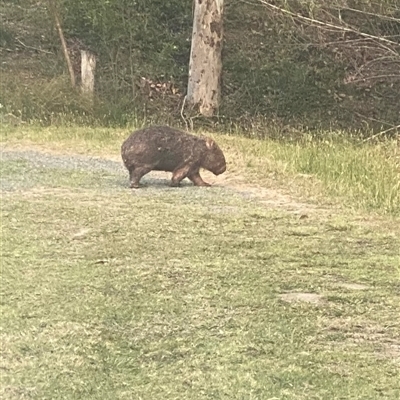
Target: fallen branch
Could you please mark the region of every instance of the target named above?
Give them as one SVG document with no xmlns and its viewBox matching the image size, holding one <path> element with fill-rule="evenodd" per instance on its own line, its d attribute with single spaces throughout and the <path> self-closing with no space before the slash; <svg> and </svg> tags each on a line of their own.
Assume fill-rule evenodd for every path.
<svg viewBox="0 0 400 400">
<path fill-rule="evenodd" d="M 68 48 L 66 42 L 61 25 L 59 16 L 56 7 L 55 0 L 48 0 L 49 8 L 51 14 L 54 20 L 55 27 L 59 35 L 64 56 L 66 62 L 70 77 L 72 87 L 75 87 L 76 83 L 74 70 L 72 64 L 70 56 L 68 52 Z"/>
<path fill-rule="evenodd" d="M 271 4 L 264 0 L 256 0 L 260 3 L 270 8 L 280 12 L 305 21 L 309 22 L 316 25 L 332 28 L 339 31 L 345 32 L 349 32 L 354 33 L 360 36 L 371 39 L 386 43 L 395 46 L 400 46 L 398 42 L 392 41 L 383 37 L 373 35 L 358 31 L 357 29 L 350 28 L 337 25 L 326 22 L 320 21 L 312 18 L 306 17 L 298 13 L 293 12 Z M 386 49 L 397 55 L 399 54 L 391 49 Z"/>
<path fill-rule="evenodd" d="M 363 140 L 363 142 L 366 142 L 370 140 L 375 139 L 375 138 L 385 134 L 386 133 L 391 132 L 389 131 L 400 129 L 400 125 L 396 125 L 398 126 L 394 126 L 385 130 L 381 131 L 374 135 Z"/>
<path fill-rule="evenodd" d="M 28 49 L 30 49 L 47 54 L 49 54 L 53 55 L 55 53 L 38 48 L 31 46 L 29 46 L 23 43 L 20 39 L 16 38 L 17 43 L 18 42 L 24 47 Z"/>
<path fill-rule="evenodd" d="M 332 9 L 334 9 L 338 11 L 339 12 L 346 10 L 349 11 L 366 15 L 377 17 L 381 19 L 382 19 L 395 22 L 400 22 L 400 19 L 398 18 L 388 16 L 362 10 L 354 9 L 356 8 L 345 7 L 341 8 L 335 7 L 333 5 Z"/>
<path fill-rule="evenodd" d="M 367 81 L 368 80 L 381 79 L 392 78 L 396 78 L 400 79 L 400 74 L 385 74 L 387 75 L 382 75 L 366 76 L 357 79 L 351 80 L 346 81 L 345 84 L 350 84 Z"/>
</svg>

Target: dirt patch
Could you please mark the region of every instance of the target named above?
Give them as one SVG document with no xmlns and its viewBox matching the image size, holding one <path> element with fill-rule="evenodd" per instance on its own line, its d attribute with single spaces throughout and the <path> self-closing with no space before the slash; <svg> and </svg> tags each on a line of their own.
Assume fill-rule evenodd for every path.
<svg viewBox="0 0 400 400">
<path fill-rule="evenodd" d="M 347 289 L 354 290 L 366 290 L 370 289 L 370 286 L 354 283 L 341 283 L 337 285 L 339 286 Z"/>
<path fill-rule="evenodd" d="M 310 215 L 315 213 L 322 214 L 331 214 L 333 209 L 327 209 L 301 200 L 275 187 L 266 187 L 247 183 L 246 178 L 239 173 L 235 172 L 230 172 L 229 170 L 222 175 L 217 177 L 206 171 L 201 172 L 206 181 L 214 185 L 232 189 L 246 197 L 257 199 L 259 203 L 264 204 L 267 208 L 280 209 L 298 215 L 301 219 L 306 218 Z"/>
<path fill-rule="evenodd" d="M 288 292 L 290 293 L 286 293 L 279 295 L 280 299 L 290 303 L 297 302 L 305 302 L 315 304 L 319 304 L 323 302 L 323 296 L 314 293 L 298 292 Z"/>
<path fill-rule="evenodd" d="M 269 188 L 246 183 L 246 179 L 241 175 L 235 172 L 225 172 L 224 174 L 217 177 L 207 171 L 201 171 L 201 174 L 207 182 L 214 186 L 230 189 L 239 193 L 244 197 L 250 199 L 254 199 L 268 208 L 277 209 L 298 215 L 300 219 L 306 218 L 310 215 L 316 213 L 320 214 L 322 213 L 326 214 L 331 213 L 332 210 L 325 209 L 310 203 L 303 202 L 290 195 L 285 193 L 281 190 L 270 186 Z M 159 174 L 160 178 L 166 179 L 166 176 Z M 152 172 L 154 177 L 156 177 L 155 172 Z"/>
<path fill-rule="evenodd" d="M 389 358 L 393 360 L 395 363 L 400 364 L 400 344 L 398 343 L 394 343 L 390 344 L 386 344 L 383 348 L 383 351 L 377 354 L 379 356 L 383 354 L 385 358 Z"/>
<path fill-rule="evenodd" d="M 343 319 L 344 318 L 332 319 L 327 323 L 327 330 L 331 332 L 341 332 L 344 336 L 346 340 L 341 344 L 353 347 L 365 344 L 369 344 L 373 345 L 375 354 L 377 358 L 390 358 L 396 363 L 400 363 L 400 342 L 397 334 L 393 335 L 393 331 L 391 332 L 384 326 L 380 325 L 375 322 L 371 321 L 355 320 L 351 318 Z"/>
</svg>

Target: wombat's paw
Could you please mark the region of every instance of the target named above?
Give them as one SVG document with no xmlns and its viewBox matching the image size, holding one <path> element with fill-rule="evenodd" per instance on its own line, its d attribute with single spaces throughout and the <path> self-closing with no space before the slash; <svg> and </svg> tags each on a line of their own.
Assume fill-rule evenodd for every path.
<svg viewBox="0 0 400 400">
<path fill-rule="evenodd" d="M 211 187 L 212 185 L 208 183 L 203 181 L 203 182 L 196 183 L 194 184 L 195 186 L 204 187 Z"/>
<path fill-rule="evenodd" d="M 173 187 L 180 187 L 180 182 L 172 181 L 171 180 L 170 186 Z"/>
<path fill-rule="evenodd" d="M 131 182 L 130 187 L 130 188 L 135 189 L 141 188 L 139 187 L 141 186 L 137 183 Z"/>
</svg>

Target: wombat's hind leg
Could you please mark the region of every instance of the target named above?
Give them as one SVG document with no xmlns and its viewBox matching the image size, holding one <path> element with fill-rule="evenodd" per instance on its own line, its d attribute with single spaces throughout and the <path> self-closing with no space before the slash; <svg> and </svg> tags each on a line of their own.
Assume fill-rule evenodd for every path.
<svg viewBox="0 0 400 400">
<path fill-rule="evenodd" d="M 188 178 L 193 182 L 195 186 L 211 186 L 210 184 L 204 181 L 203 180 L 200 175 L 199 172 L 200 171 L 196 171 L 191 174 L 188 175 Z"/>
<path fill-rule="evenodd" d="M 135 168 L 133 167 L 129 170 L 130 182 L 130 187 L 133 188 L 139 188 L 139 182 L 142 177 L 146 174 L 152 170 L 152 168 L 150 167 L 139 167 Z"/>
</svg>

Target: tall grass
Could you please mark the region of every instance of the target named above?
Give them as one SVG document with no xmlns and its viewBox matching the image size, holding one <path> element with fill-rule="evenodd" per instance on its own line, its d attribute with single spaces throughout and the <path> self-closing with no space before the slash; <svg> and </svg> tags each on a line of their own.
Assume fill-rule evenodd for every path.
<svg viewBox="0 0 400 400">
<path fill-rule="evenodd" d="M 292 146 L 288 161 L 297 172 L 308 174 L 313 174 L 321 180 L 330 194 L 348 197 L 363 207 L 369 209 L 380 209 L 388 213 L 400 213 L 400 153 L 393 142 L 388 142 L 377 144 L 354 143 L 347 141 L 330 139 L 325 141 L 311 141 L 304 144 Z"/>
<path fill-rule="evenodd" d="M 346 136 L 341 133 L 329 134 L 321 132 L 318 137 L 307 135 L 299 140 L 270 140 L 232 139 L 245 155 L 247 165 L 253 166 L 258 173 L 258 178 L 272 171 L 284 176 L 291 175 L 304 175 L 315 178 L 324 194 L 342 199 L 347 205 L 357 208 L 380 211 L 386 214 L 400 215 L 400 150 L 395 139 L 390 139 L 377 143 L 372 143 Z M 299 179 L 297 183 L 301 185 Z"/>
<path fill-rule="evenodd" d="M 0 79 L 0 114 L 11 114 L 25 123 L 39 123 L 44 126 L 53 125 L 75 125 L 108 126 L 113 127 L 126 125 L 139 114 L 144 118 L 145 112 L 137 112 L 137 107 L 128 98 L 120 96 L 118 102 L 114 99 L 105 96 L 101 97 L 98 93 L 91 99 L 83 95 L 79 89 L 71 87 L 68 76 L 61 75 L 51 79 L 37 79 L 33 81 L 30 76 L 16 75 L 9 72 L 2 72 Z"/>
</svg>

